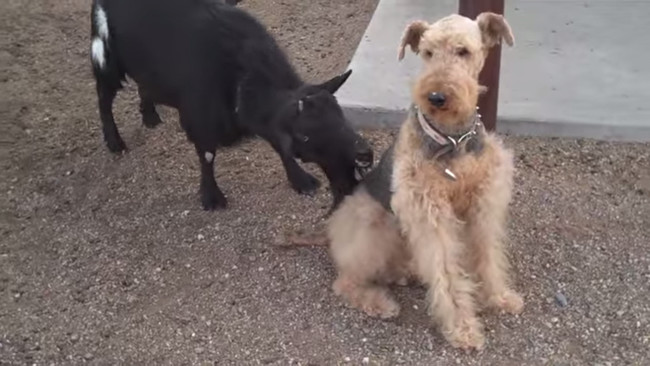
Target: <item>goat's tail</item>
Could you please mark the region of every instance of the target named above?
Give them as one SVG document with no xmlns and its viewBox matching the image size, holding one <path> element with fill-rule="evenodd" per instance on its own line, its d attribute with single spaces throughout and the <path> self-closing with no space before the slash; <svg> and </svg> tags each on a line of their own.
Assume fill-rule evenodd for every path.
<svg viewBox="0 0 650 366">
<path fill-rule="evenodd" d="M 104 85 L 117 89 L 122 88 L 122 82 L 125 81 L 125 74 L 119 66 L 116 59 L 111 54 L 113 41 L 110 33 L 109 20 L 108 14 L 104 5 L 105 0 L 93 0 L 91 10 L 91 42 L 90 53 L 93 72 L 96 78 L 104 83 Z"/>
</svg>

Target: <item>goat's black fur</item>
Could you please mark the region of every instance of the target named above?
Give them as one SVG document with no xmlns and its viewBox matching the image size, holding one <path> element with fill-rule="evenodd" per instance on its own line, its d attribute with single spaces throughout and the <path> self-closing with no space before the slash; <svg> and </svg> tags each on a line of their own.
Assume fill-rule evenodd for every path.
<svg viewBox="0 0 650 366">
<path fill-rule="evenodd" d="M 203 208 L 212 209 L 226 206 L 226 199 L 214 180 L 213 159 L 217 147 L 231 145 L 250 133 L 260 136 L 269 142 L 280 156 L 292 187 L 300 193 L 311 193 L 318 188 L 319 182 L 296 163 L 295 158 L 318 164 L 326 174 L 332 187 L 336 204 L 356 186 L 355 169 L 372 164 L 372 151 L 366 142 L 350 127 L 333 95 L 349 76 L 351 71 L 318 85 L 307 84 L 301 80 L 274 39 L 256 19 L 244 11 L 231 5 L 234 1 L 206 0 L 92 0 L 92 64 L 97 88 L 99 109 L 105 141 L 112 152 L 122 152 L 126 147 L 113 120 L 112 107 L 113 99 L 128 75 L 138 84 L 143 125 L 154 128 L 161 120 L 155 109 L 156 103 L 178 108 L 182 126 L 196 149 L 201 166 L 201 193 Z M 102 26 L 106 22 L 109 35 L 103 37 Z M 104 12 L 106 21 L 98 14 Z"/>
</svg>

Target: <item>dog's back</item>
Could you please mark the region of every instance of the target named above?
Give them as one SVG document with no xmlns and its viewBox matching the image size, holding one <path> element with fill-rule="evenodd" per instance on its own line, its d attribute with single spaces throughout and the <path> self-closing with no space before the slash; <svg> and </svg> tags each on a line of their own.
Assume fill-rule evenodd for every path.
<svg viewBox="0 0 650 366">
<path fill-rule="evenodd" d="M 382 205 L 386 210 L 391 211 L 390 207 L 391 191 L 391 183 L 394 158 L 394 141 L 387 150 L 383 154 L 379 163 L 360 183 L 360 187 L 365 188 L 369 195 Z"/>
</svg>

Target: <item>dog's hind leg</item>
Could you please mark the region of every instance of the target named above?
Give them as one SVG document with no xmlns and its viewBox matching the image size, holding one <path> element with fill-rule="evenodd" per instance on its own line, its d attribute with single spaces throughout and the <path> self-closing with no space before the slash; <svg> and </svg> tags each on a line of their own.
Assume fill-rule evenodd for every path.
<svg viewBox="0 0 650 366">
<path fill-rule="evenodd" d="M 510 153 L 497 145 L 501 162 L 493 172 L 492 178 L 482 195 L 478 198 L 476 208 L 470 212 L 468 220 L 468 231 L 472 257 L 469 266 L 475 273 L 481 284 L 480 294 L 481 302 L 490 307 L 498 309 L 514 314 L 520 313 L 523 309 L 524 304 L 521 296 L 511 289 L 508 277 L 508 261 L 504 245 L 507 211 L 511 196 L 513 170 L 512 157 Z"/>
<path fill-rule="evenodd" d="M 370 316 L 386 319 L 394 317 L 398 315 L 400 310 L 400 306 L 394 299 L 387 288 L 367 282 L 365 279 L 357 279 L 346 274 L 340 274 L 332 286 L 335 294 L 344 298 L 350 306 L 361 310 Z"/>
<path fill-rule="evenodd" d="M 339 207 L 329 219 L 327 232 L 330 243 L 330 252 L 339 274 L 333 286 L 335 293 L 345 298 L 348 303 L 372 316 L 387 318 L 396 316 L 399 312 L 399 306 L 390 294 L 388 288 L 379 286 L 380 283 L 385 284 L 398 277 L 395 273 L 401 274 L 400 269 L 406 267 L 406 249 L 393 215 L 388 212 L 363 189 L 360 189 L 351 196 L 346 197 Z"/>
</svg>

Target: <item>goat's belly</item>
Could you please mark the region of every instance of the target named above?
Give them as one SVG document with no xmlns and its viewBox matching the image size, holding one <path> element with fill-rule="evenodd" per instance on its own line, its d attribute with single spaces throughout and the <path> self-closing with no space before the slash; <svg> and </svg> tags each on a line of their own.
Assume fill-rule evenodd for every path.
<svg viewBox="0 0 650 366">
<path fill-rule="evenodd" d="M 163 105 L 177 109 L 179 104 L 176 97 L 171 93 L 167 93 L 155 92 L 153 93 L 149 93 L 148 96 L 153 103 L 159 105 Z"/>
<path fill-rule="evenodd" d="M 175 90 L 167 86 L 160 85 L 159 83 L 153 83 L 148 80 L 140 78 L 136 78 L 130 75 L 128 76 L 132 77 L 138 86 L 140 96 L 149 100 L 155 104 L 160 105 L 165 105 L 174 108 L 179 108 L 178 98 L 179 93 Z"/>
</svg>

